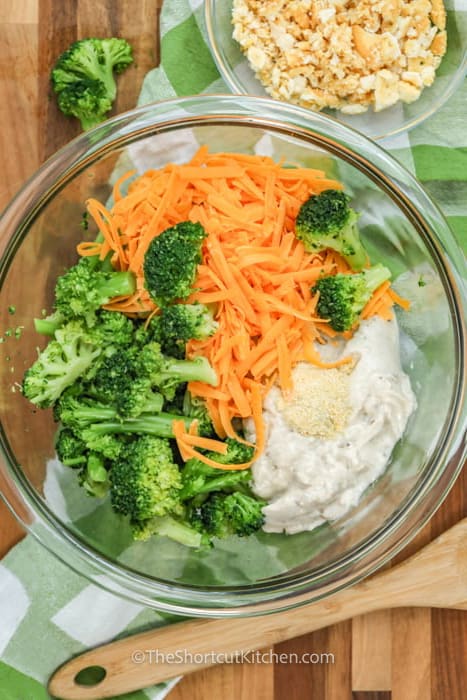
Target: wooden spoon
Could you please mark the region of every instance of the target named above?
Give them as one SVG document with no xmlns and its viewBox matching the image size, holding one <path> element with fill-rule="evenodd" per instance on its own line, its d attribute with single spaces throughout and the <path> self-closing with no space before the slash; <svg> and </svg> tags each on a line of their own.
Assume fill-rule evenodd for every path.
<svg viewBox="0 0 467 700">
<path fill-rule="evenodd" d="M 59 668 L 51 678 L 48 688 L 50 693 L 65 700 L 95 700 L 137 690 L 171 678 L 219 663 L 227 655 L 256 650 L 336 623 L 352 617 L 380 609 L 410 606 L 455 608 L 467 610 L 467 517 L 406 561 L 367 580 L 318 602 L 278 613 L 257 617 L 212 620 L 196 619 L 141 633 L 95 648 L 76 657 Z M 84 668 L 99 666 L 106 672 L 103 680 L 92 686 L 80 685 L 74 678 Z"/>
</svg>

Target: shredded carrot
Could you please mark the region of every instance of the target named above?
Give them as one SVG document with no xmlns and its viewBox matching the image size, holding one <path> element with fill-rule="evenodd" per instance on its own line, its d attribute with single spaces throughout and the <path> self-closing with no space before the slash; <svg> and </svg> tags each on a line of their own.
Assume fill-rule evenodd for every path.
<svg viewBox="0 0 467 700">
<path fill-rule="evenodd" d="M 189 383 L 191 395 L 204 398 L 219 440 L 198 436 L 194 422 L 187 432 L 183 421 L 173 421 L 173 431 L 183 460 L 195 457 L 219 469 L 244 469 L 251 464 L 221 465 L 203 454 L 202 449 L 225 454 L 225 436 L 239 438 L 235 427 L 237 419 L 252 418 L 256 434 L 255 459 L 264 448 L 265 432 L 262 416 L 262 401 L 273 383 L 277 381 L 285 393 L 292 390 L 292 370 L 295 363 L 304 360 L 324 368 L 345 364 L 349 357 L 334 363 L 323 363 L 314 341 L 335 336 L 327 321 L 316 317 L 317 295 L 310 289 L 322 274 L 353 273 L 346 261 L 332 250 L 309 254 L 294 234 L 294 223 L 300 206 L 309 196 L 330 188 L 342 189 L 341 183 L 327 178 L 324 172 L 300 167 L 286 167 L 265 156 L 225 153 L 211 154 L 203 145 L 186 165 L 169 164 L 158 170 L 150 170 L 135 179 L 133 170 L 119 178 L 113 188 L 113 207 L 108 210 L 96 200 L 88 200 L 88 209 L 103 237 L 103 243 L 79 243 L 79 255 L 105 257 L 109 252 L 115 269 L 133 271 L 136 277 L 136 292 L 130 296 L 113 299 L 104 308 L 148 320 L 160 311 L 145 289 L 143 271 L 144 255 L 152 239 L 171 226 L 186 220 L 202 223 L 207 233 L 193 293 L 187 302 L 212 303 L 220 329 L 205 340 L 191 340 L 187 346 L 187 357 L 204 355 L 210 362 L 220 379 L 216 387 L 197 382 Z M 409 307 L 385 282 L 374 294 L 364 309 L 363 318 L 379 313 L 382 318 L 391 318 L 393 304 Z M 120 191 L 124 183 L 129 183 L 125 195 Z"/>
</svg>

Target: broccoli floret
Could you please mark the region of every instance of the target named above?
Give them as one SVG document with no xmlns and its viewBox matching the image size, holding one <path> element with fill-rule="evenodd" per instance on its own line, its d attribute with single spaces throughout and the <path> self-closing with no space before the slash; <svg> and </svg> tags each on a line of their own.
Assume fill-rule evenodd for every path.
<svg viewBox="0 0 467 700">
<path fill-rule="evenodd" d="M 97 321 L 96 312 L 104 304 L 108 303 L 113 297 L 132 294 L 135 290 L 135 276 L 130 272 L 103 272 L 99 270 L 95 270 L 86 258 L 81 258 L 79 262 L 58 278 L 55 289 L 55 308 L 64 320 L 75 318 L 83 318 L 89 326 L 95 325 Z"/>
<path fill-rule="evenodd" d="M 312 289 L 313 292 L 319 292 L 319 299 L 317 305 L 318 314 L 324 319 L 328 319 L 331 326 L 334 330 L 342 332 L 351 328 L 358 322 L 360 314 L 374 292 L 382 283 L 391 277 L 390 270 L 378 263 L 371 268 L 355 274 L 339 274 L 321 278 Z"/>
<path fill-rule="evenodd" d="M 169 441 L 146 435 L 131 442 L 123 449 L 119 458 L 114 463 L 110 473 L 110 493 L 113 509 L 118 513 L 129 516 L 133 520 L 139 521 L 161 516 L 181 510 L 178 496 L 181 486 L 180 472 L 173 460 L 173 456 Z"/>
<path fill-rule="evenodd" d="M 251 496 L 238 492 L 228 494 L 214 493 L 199 506 L 195 507 L 190 514 L 190 522 L 194 528 L 211 536 L 221 538 L 231 535 L 248 536 L 261 529 L 264 522 L 264 516 L 262 510 L 266 503 Z"/>
<path fill-rule="evenodd" d="M 158 388 L 168 400 L 173 400 L 178 385 L 188 382 L 201 382 L 216 386 L 218 382 L 217 375 L 207 359 L 201 356 L 188 360 L 173 358 L 162 354 L 160 346 L 157 342 L 147 343 L 140 353 L 140 360 L 142 369 L 149 377 L 152 385 Z"/>
<path fill-rule="evenodd" d="M 105 115 L 112 107 L 112 101 L 109 97 L 105 86 L 100 80 L 82 79 L 77 78 L 74 82 L 67 85 L 57 94 L 57 100 L 60 111 L 66 116 L 76 117 L 80 121 L 82 129 L 86 131 L 97 125 L 105 119 Z"/>
<path fill-rule="evenodd" d="M 87 447 L 83 440 L 76 436 L 74 432 L 68 428 L 61 428 L 57 434 L 55 447 L 58 459 L 66 466 L 74 467 L 84 465 L 87 461 Z"/>
<path fill-rule="evenodd" d="M 265 519 L 262 508 L 268 504 L 264 501 L 260 500 L 239 492 L 235 492 L 226 496 L 224 500 L 224 507 L 227 518 L 234 532 L 238 536 L 248 536 L 259 530 L 263 525 Z"/>
<path fill-rule="evenodd" d="M 146 540 L 153 535 L 165 536 L 185 546 L 196 548 L 206 547 L 210 546 L 210 538 L 205 534 L 192 527 L 187 523 L 168 515 L 163 516 L 141 521 L 135 521 L 131 522 L 133 538 L 136 540 Z"/>
<path fill-rule="evenodd" d="M 300 207 L 295 224 L 295 232 L 298 239 L 302 240 L 306 249 L 311 252 L 330 248 L 341 254 L 353 269 L 360 270 L 364 267 L 367 261 L 367 254 L 361 242 L 357 224 L 358 214 L 349 205 L 350 197 L 342 191 L 329 189 L 324 191 L 318 195 L 313 195 Z"/>
<path fill-rule="evenodd" d="M 106 469 L 102 456 L 95 453 L 90 453 L 86 465 L 79 473 L 79 483 L 87 492 L 91 496 L 99 498 L 104 498 L 108 492 L 110 484 L 109 479 L 109 475 Z"/>
<path fill-rule="evenodd" d="M 163 309 L 159 318 L 159 336 L 162 348 L 167 354 L 179 357 L 184 357 L 186 343 L 191 339 L 202 340 L 214 334 L 218 327 L 218 323 L 214 320 L 212 311 L 205 305 L 198 303 L 194 304 L 174 304 Z"/>
<path fill-rule="evenodd" d="M 81 439 L 84 443 L 86 448 L 91 451 L 98 453 L 107 460 L 116 460 L 120 455 L 123 447 L 125 443 L 116 435 L 112 434 L 98 434 L 96 435 L 92 428 L 88 429 L 84 428 L 79 434 Z"/>
<path fill-rule="evenodd" d="M 35 362 L 25 373 L 22 388 L 24 396 L 36 405 L 42 408 L 52 406 L 57 400 L 65 389 L 70 386 L 87 372 L 96 358 L 100 355 L 102 348 L 95 346 L 80 322 L 72 321 L 58 329 L 55 333 L 55 338 L 44 348 Z"/>
<path fill-rule="evenodd" d="M 98 397 L 115 405 L 119 414 L 123 417 L 137 417 L 143 412 L 158 411 L 162 410 L 161 396 L 153 390 L 157 389 L 167 399 L 172 400 L 179 385 L 191 381 L 199 381 L 213 384 L 217 384 L 217 376 L 206 358 L 200 357 L 189 360 L 179 360 L 163 355 L 159 343 L 149 342 L 141 348 L 133 345 L 126 348 L 119 348 L 117 352 L 104 357 L 94 376 L 93 387 Z"/>
<path fill-rule="evenodd" d="M 186 462 L 182 472 L 182 489 L 180 495 L 181 500 L 186 500 L 215 491 L 229 491 L 238 490 L 249 491 L 248 486 L 251 480 L 251 469 L 231 470 L 224 470 L 209 466 L 197 458 L 191 458 Z M 225 455 L 213 452 L 207 452 L 206 456 L 220 464 L 239 464 L 251 462 L 255 449 L 228 437 L 227 442 L 227 451 Z"/>
<path fill-rule="evenodd" d="M 152 240 L 145 254 L 143 266 L 145 285 L 151 297 L 159 307 L 164 307 L 180 299 L 186 299 L 191 293 L 198 266 L 202 258 L 201 250 L 203 241 L 207 235 L 203 227 L 198 223 L 184 221 L 164 231 Z"/>
<path fill-rule="evenodd" d="M 133 60 L 131 47 L 126 40 L 118 38 L 101 39 L 97 38 L 89 38 L 74 42 L 58 59 L 51 73 L 52 86 L 58 97 L 59 108 L 66 114 L 77 117 L 81 122 L 83 129 L 87 129 L 102 121 L 111 108 L 116 95 L 116 85 L 113 73 L 121 73 Z"/>
<path fill-rule="evenodd" d="M 192 396 L 189 390 L 187 389 L 184 394 L 182 407 L 183 415 L 197 421 L 197 430 L 199 435 L 208 437 L 214 434 L 214 427 L 208 410 L 205 402 L 201 397 Z"/>
</svg>

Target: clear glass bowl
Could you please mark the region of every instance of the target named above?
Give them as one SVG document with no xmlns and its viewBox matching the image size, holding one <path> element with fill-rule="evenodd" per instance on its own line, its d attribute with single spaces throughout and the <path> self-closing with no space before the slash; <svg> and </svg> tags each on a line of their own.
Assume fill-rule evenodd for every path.
<svg viewBox="0 0 467 700">
<path fill-rule="evenodd" d="M 463 411 L 465 332 L 465 298 L 462 294 L 463 257 L 442 214 L 414 178 L 374 142 L 327 117 L 269 99 L 232 96 L 190 96 L 128 112 L 77 138 L 46 162 L 20 192 L 0 220 L 0 238 L 5 248 L 0 262 L 1 328 L 25 326 L 20 337 L 8 336 L 0 346 L 0 438 L 4 459 L 0 469 L 0 488 L 13 511 L 40 542 L 75 570 L 124 597 L 159 609 L 187 615 L 221 616 L 257 614 L 305 603 L 327 595 L 358 580 L 383 564 L 418 531 L 445 497 L 461 466 L 465 415 Z M 132 544 L 128 526 L 112 513 L 108 502 L 90 499 L 78 485 L 74 472 L 54 462 L 53 438 L 55 427 L 50 411 L 35 411 L 18 390 L 25 368 L 33 362 L 40 340 L 33 330 L 32 319 L 51 306 L 55 278 L 76 260 L 75 246 L 84 236 L 80 223 L 86 197 L 108 198 L 114 173 L 133 165 L 139 170 L 189 159 L 200 144 L 207 144 L 212 151 L 262 152 L 304 166 L 321 168 L 344 183 L 362 217 L 361 231 L 374 260 L 381 260 L 391 267 L 398 286 L 413 300 L 413 311 L 399 316 L 403 332 L 402 361 L 417 396 L 418 406 L 385 474 L 366 492 L 360 504 L 344 518 L 312 532 L 290 536 L 261 534 L 250 538 L 225 540 L 210 551 L 196 552 L 163 538 Z M 7 312 L 10 305 L 17 307 L 13 317 Z M 426 285 L 417 285 L 421 274 Z"/>
<path fill-rule="evenodd" d="M 337 110 L 323 110 L 329 115 L 376 140 L 385 138 L 403 132 L 416 126 L 440 108 L 448 99 L 463 80 L 467 71 L 467 6 L 454 0 L 445 0 L 447 19 L 448 49 L 437 72 L 434 83 L 423 91 L 419 99 L 411 104 L 399 103 L 380 112 L 371 111 L 358 115 L 347 115 Z M 205 19 L 209 45 L 220 74 L 230 90 L 234 93 L 258 96 L 266 96 L 266 91 L 255 75 L 239 46 L 232 36 L 232 0 L 205 0 Z"/>
</svg>

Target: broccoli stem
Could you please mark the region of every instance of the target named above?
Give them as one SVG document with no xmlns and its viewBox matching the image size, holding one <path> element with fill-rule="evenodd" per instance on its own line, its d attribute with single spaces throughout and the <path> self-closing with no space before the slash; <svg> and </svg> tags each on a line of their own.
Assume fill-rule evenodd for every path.
<svg viewBox="0 0 467 700">
<path fill-rule="evenodd" d="M 98 291 L 104 303 L 108 300 L 116 296 L 125 296 L 134 293 L 135 289 L 135 280 L 134 275 L 130 272 L 112 272 L 98 284 Z"/>
<path fill-rule="evenodd" d="M 34 325 L 36 332 L 45 335 L 53 337 L 57 329 L 63 324 L 63 320 L 62 315 L 57 312 L 44 318 L 34 318 Z"/>
<path fill-rule="evenodd" d="M 372 292 L 376 290 L 380 285 L 388 279 L 388 269 L 379 263 L 372 267 L 363 271 L 368 289 Z"/>
<path fill-rule="evenodd" d="M 159 518 L 155 518 L 150 521 L 150 528 L 152 533 L 161 536 L 167 537 L 183 545 L 195 548 L 200 547 L 203 539 L 202 534 L 185 524 L 180 522 L 169 516 L 163 516 Z"/>
<path fill-rule="evenodd" d="M 206 357 L 197 357 L 190 360 L 171 360 L 164 369 L 161 376 L 165 379 L 173 378 L 178 379 L 180 383 L 195 381 L 216 385 L 219 382 L 217 376 Z"/>
<path fill-rule="evenodd" d="M 115 420 L 106 420 L 95 422 L 88 426 L 96 435 L 103 435 L 111 433 L 137 433 L 153 435 L 159 437 L 174 438 L 172 424 L 174 420 L 183 420 L 186 428 L 188 429 L 192 421 L 192 419 L 178 415 L 161 412 L 155 415 L 144 415 L 137 418 L 127 418 L 121 421 Z"/>
</svg>

